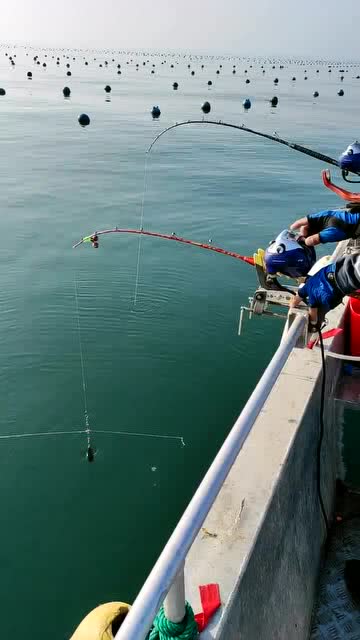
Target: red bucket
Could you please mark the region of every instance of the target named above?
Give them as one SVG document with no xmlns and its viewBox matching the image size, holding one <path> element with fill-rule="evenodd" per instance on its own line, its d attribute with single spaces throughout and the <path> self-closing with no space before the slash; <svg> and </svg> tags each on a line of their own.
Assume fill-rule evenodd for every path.
<svg viewBox="0 0 360 640">
<path fill-rule="evenodd" d="M 360 356 L 360 299 L 352 297 L 350 297 L 349 306 L 349 318 L 350 340 L 350 354 L 353 356 Z"/>
</svg>

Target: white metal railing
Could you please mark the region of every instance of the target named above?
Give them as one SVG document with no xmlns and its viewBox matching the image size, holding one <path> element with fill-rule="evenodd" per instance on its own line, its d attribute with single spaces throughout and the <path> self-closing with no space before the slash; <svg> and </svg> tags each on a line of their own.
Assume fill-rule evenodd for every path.
<svg viewBox="0 0 360 640">
<path fill-rule="evenodd" d="M 184 565 L 187 554 L 198 533 L 251 430 L 254 423 L 297 341 L 304 329 L 307 319 L 306 315 L 298 314 L 292 324 L 286 337 L 281 343 L 230 432 L 189 504 L 138 595 L 130 611 L 116 635 L 116 640 L 145 640 L 156 614 L 164 600 L 165 612 L 170 621 L 178 622 L 183 619 L 185 611 Z"/>
</svg>

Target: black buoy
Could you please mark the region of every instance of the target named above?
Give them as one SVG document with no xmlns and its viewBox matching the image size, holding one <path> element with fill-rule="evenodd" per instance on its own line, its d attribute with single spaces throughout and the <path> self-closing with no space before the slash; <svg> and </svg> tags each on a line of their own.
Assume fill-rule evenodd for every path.
<svg viewBox="0 0 360 640">
<path fill-rule="evenodd" d="M 110 93 L 111 91 L 111 87 L 110 85 L 106 85 L 104 89 L 106 93 Z"/>
<path fill-rule="evenodd" d="M 210 113 L 211 109 L 211 106 L 209 102 L 207 101 L 205 101 L 201 107 L 202 111 L 206 114 Z"/>
<path fill-rule="evenodd" d="M 307 80 L 308 79 L 307 76 L 304 76 L 304 80 Z"/>
<path fill-rule="evenodd" d="M 5 89 L 1 88 L 0 89 L 0 96 L 5 96 L 6 94 L 6 93 Z"/>
<path fill-rule="evenodd" d="M 79 124 L 83 127 L 88 126 L 90 123 L 90 119 L 88 115 L 84 113 L 83 113 L 79 115 L 78 120 Z"/>
<path fill-rule="evenodd" d="M 195 71 L 191 71 L 191 75 L 194 76 L 195 75 Z"/>
<path fill-rule="evenodd" d="M 207 84 L 209 85 L 207 86 L 212 86 L 212 82 L 210 79 Z"/>
<path fill-rule="evenodd" d="M 121 75 L 121 70 L 118 70 L 117 73 L 119 75 Z"/>
<path fill-rule="evenodd" d="M 88 61 L 85 61 L 85 65 L 88 66 Z"/>
<path fill-rule="evenodd" d="M 340 79 L 342 82 L 344 80 L 344 76 L 341 76 Z"/>
<path fill-rule="evenodd" d="M 249 98 L 245 98 L 247 99 L 244 99 L 243 104 L 242 102 L 244 109 L 246 109 L 246 110 L 251 108 L 251 100 Z"/>
<path fill-rule="evenodd" d="M 27 72 L 27 76 L 30 80 L 32 77 L 32 72 L 30 71 Z"/>
<path fill-rule="evenodd" d="M 153 106 L 151 113 L 153 118 L 157 118 L 161 115 L 161 111 L 159 107 L 160 106 Z"/>
<path fill-rule="evenodd" d="M 69 78 L 72 74 L 71 71 L 67 71 L 67 74 L 66 74 Z"/>
<path fill-rule="evenodd" d="M 44 62 L 42 66 L 45 67 L 47 66 L 45 62 Z"/>
<path fill-rule="evenodd" d="M 153 70 L 151 70 L 151 74 L 155 74 L 155 71 Z"/>
<path fill-rule="evenodd" d="M 344 92 L 341 88 L 338 92 L 339 97 L 340 96 L 344 96 Z"/>
<path fill-rule="evenodd" d="M 278 103 L 278 98 L 277 96 L 273 96 L 273 97 L 270 101 L 271 105 L 274 107 L 276 107 Z"/>
<path fill-rule="evenodd" d="M 319 92 L 317 91 L 315 91 L 313 95 L 314 99 L 315 98 L 319 97 Z"/>
<path fill-rule="evenodd" d="M 64 97 L 69 97 L 71 93 L 71 91 L 69 87 L 65 86 L 63 89 L 63 93 Z"/>
<path fill-rule="evenodd" d="M 117 68 L 120 69 L 121 67 L 120 63 L 119 65 L 118 63 Z"/>
<path fill-rule="evenodd" d="M 278 78 L 275 78 L 274 81 L 275 84 L 278 84 L 279 81 Z"/>
<path fill-rule="evenodd" d="M 179 83 L 175 82 L 173 84 L 173 89 L 176 90 L 177 90 L 179 85 L 177 84 Z"/>
<path fill-rule="evenodd" d="M 250 83 L 250 79 L 248 77 L 245 82 L 247 83 L 245 84 L 249 84 Z"/>
<path fill-rule="evenodd" d="M 296 81 L 296 77 L 294 75 L 292 78 L 292 81 Z"/>
<path fill-rule="evenodd" d="M 70 69 L 68 68 L 70 68 L 70 64 L 68 62 L 66 65 L 66 68 Z"/>
<path fill-rule="evenodd" d="M 234 74 L 236 74 L 236 69 L 233 69 L 232 72 Z"/>
<path fill-rule="evenodd" d="M 86 455 L 88 462 L 93 462 L 95 457 L 95 452 L 91 445 L 88 445 Z"/>
<path fill-rule="evenodd" d="M 216 74 L 219 75 L 220 73 L 219 69 L 218 71 L 217 69 Z"/>
</svg>

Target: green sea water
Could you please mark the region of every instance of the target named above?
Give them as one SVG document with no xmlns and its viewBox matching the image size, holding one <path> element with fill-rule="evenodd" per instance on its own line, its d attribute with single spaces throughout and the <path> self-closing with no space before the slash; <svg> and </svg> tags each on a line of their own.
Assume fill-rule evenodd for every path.
<svg viewBox="0 0 360 640">
<path fill-rule="evenodd" d="M 286 64 L 282 70 L 266 61 L 263 75 L 259 61 L 171 58 L 93 53 L 37 52 L 47 68 L 34 64 L 35 51 L 17 50 L 15 69 L 0 50 L 0 84 L 7 92 L 0 100 L 0 311 L 1 393 L 0 436 L 70 432 L 66 434 L 0 439 L 0 545 L 2 637 L 26 635 L 35 640 L 67 640 L 82 617 L 97 604 L 115 599 L 131 602 L 278 344 L 282 326 L 280 320 L 258 319 L 246 324 L 244 336 L 237 337 L 239 309 L 257 284 L 251 267 L 224 256 L 152 238 L 142 238 L 137 305 L 134 300 L 138 252 L 137 236 L 105 236 L 97 252 L 87 244 L 74 251 L 71 245 L 82 236 L 110 226 L 139 227 L 143 195 L 145 151 L 156 134 L 174 122 L 199 117 L 203 100 L 212 102 L 211 117 L 273 132 L 336 157 L 357 137 L 360 83 L 352 66 L 341 83 L 338 69 Z M 321 183 L 322 163 L 275 144 L 226 128 L 188 126 L 164 135 L 149 155 L 143 225 L 145 229 L 180 235 L 250 255 L 295 219 L 308 212 L 340 203 Z M 96 457 L 92 465 L 86 459 L 85 419 L 85 399 Z M 78 126 L 77 115 L 86 111 L 92 120 L 88 128 Z M 153 120 L 149 113 L 154 103 L 162 109 L 160 120 Z M 244 113 L 243 98 L 251 97 L 252 108 Z M 71 99 L 63 99 L 62 87 L 71 87 Z M 277 109 L 267 101 L 275 94 L 280 98 Z M 67 78 L 65 63 L 71 63 L 72 76 Z M 113 86 L 107 101 L 104 84 Z M 342 99 L 336 95 L 341 85 L 346 93 Z M 58 67 L 52 56 L 62 56 Z M 79 336 L 83 355 L 83 380 Z"/>
</svg>

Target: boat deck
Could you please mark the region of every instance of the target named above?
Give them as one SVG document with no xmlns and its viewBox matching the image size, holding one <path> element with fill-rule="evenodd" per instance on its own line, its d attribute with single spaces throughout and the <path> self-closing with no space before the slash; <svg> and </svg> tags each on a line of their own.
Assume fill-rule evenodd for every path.
<svg viewBox="0 0 360 640">
<path fill-rule="evenodd" d="M 358 594 L 351 595 L 347 587 L 344 576 L 344 571 L 347 561 L 355 559 L 360 561 L 360 492 L 354 492 L 340 491 L 337 512 L 342 514 L 343 520 L 335 523 L 329 538 L 327 556 L 320 577 L 318 597 L 313 616 L 313 621 L 310 640 L 359 640 L 360 636 L 360 570 L 358 574 Z"/>
</svg>

